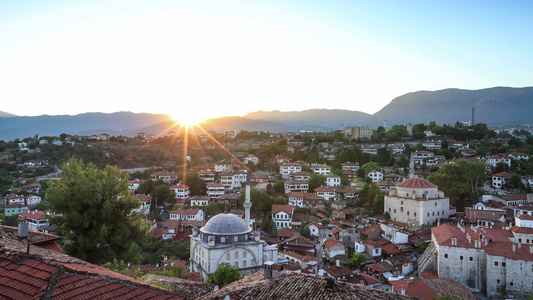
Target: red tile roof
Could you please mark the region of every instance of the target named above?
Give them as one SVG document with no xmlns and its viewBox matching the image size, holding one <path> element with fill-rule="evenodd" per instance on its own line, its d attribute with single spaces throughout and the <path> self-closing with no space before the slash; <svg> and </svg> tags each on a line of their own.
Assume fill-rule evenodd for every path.
<svg viewBox="0 0 533 300">
<path fill-rule="evenodd" d="M 438 186 L 432 183 L 427 180 L 417 177 L 413 177 L 406 180 L 397 184 L 396 186 L 398 187 L 415 188 L 438 188 Z"/>
<path fill-rule="evenodd" d="M 391 281 L 391 283 L 397 292 L 401 294 L 402 287 L 406 288 L 405 289 L 405 295 L 413 297 L 417 297 L 430 300 L 433 299 L 438 299 L 438 297 L 434 291 L 421 279 L 411 279 L 409 280 L 403 280 Z"/>
<path fill-rule="evenodd" d="M 290 215 L 292 215 L 294 210 L 294 207 L 291 205 L 284 205 L 274 204 L 276 205 L 272 205 L 272 214 L 275 214 L 283 211 L 284 212 Z"/>
<path fill-rule="evenodd" d="M 331 239 L 327 239 L 327 240 L 323 242 L 324 247 L 326 248 L 330 248 L 340 243 L 336 240 L 332 238 Z"/>
<path fill-rule="evenodd" d="M 32 255 L 25 254 L 23 242 L 14 240 L 3 240 L 0 250 L 0 298 L 23 299 L 39 299 L 49 297 L 55 299 L 182 299 L 161 288 L 143 283 L 121 274 L 116 273 L 103 267 L 97 266 L 66 255 L 43 249 L 33 249 Z"/>
</svg>

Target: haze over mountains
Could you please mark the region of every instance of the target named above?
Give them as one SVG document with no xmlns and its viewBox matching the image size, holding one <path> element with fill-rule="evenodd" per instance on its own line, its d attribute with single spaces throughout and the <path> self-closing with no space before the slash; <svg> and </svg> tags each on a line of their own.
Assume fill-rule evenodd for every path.
<svg viewBox="0 0 533 300">
<path fill-rule="evenodd" d="M 516 88 L 502 87 L 496 87 L 480 90 L 447 89 L 436 91 L 420 91 L 406 94 L 392 100 L 389 104 L 373 115 L 357 111 L 357 101 L 354 99 L 354 110 L 316 109 L 288 112 L 272 111 L 268 112 L 258 111 L 242 117 L 223 117 L 210 120 L 202 125 L 203 129 L 216 131 L 237 130 L 281 132 L 304 130 L 321 131 L 339 130 L 348 125 L 360 125 L 375 128 L 386 121 L 388 125 L 414 123 L 427 123 L 434 120 L 439 124 L 453 124 L 457 121 L 471 121 L 472 107 L 475 107 L 475 122 L 495 125 L 533 123 L 533 87 Z M 57 136 L 62 133 L 84 135 L 103 133 L 118 135 L 134 136 L 139 131 L 157 134 L 169 129 L 174 123 L 167 115 L 157 114 L 122 112 L 112 113 L 88 113 L 76 115 L 21 117 L 0 111 L 0 139 L 10 140 L 32 136 L 36 134 Z"/>
</svg>

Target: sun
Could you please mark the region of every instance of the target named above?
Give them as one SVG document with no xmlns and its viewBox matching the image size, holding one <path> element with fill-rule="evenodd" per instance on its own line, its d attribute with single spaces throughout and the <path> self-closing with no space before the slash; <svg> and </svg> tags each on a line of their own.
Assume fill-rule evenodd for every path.
<svg viewBox="0 0 533 300">
<path fill-rule="evenodd" d="M 206 119 L 202 117 L 194 114 L 189 111 L 185 112 L 178 113 L 172 114 L 171 113 L 171 117 L 178 123 L 186 127 L 191 127 L 197 125 L 205 120 Z"/>
</svg>

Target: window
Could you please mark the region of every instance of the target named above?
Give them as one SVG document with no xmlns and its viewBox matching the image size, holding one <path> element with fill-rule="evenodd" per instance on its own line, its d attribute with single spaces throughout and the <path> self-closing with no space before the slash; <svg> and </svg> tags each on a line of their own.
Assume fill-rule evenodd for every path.
<svg viewBox="0 0 533 300">
<path fill-rule="evenodd" d="M 430 215 L 429 211 L 427 214 L 427 217 L 431 216 Z"/>
<path fill-rule="evenodd" d="M 505 267 L 506 265 L 506 263 L 504 262 L 502 262 L 502 267 Z"/>
<path fill-rule="evenodd" d="M 238 236 L 235 236 L 234 238 L 234 242 L 238 242 Z"/>
<path fill-rule="evenodd" d="M 472 261 L 473 261 L 473 257 L 469 257 L 469 260 Z"/>
<path fill-rule="evenodd" d="M 512 286 L 513 286 L 513 282 L 509 282 L 509 285 Z"/>
<path fill-rule="evenodd" d="M 391 208 L 389 208 L 389 212 L 391 212 Z"/>
<path fill-rule="evenodd" d="M 497 284 L 500 284 L 501 283 L 500 279 L 497 279 Z"/>
<path fill-rule="evenodd" d="M 243 267 L 246 267 L 247 266 L 247 262 L 245 259 L 243 262 Z"/>
<path fill-rule="evenodd" d="M 221 237 L 221 243 L 225 243 L 225 237 Z"/>
<path fill-rule="evenodd" d="M 402 206 L 404 204 L 402 199 L 401 204 Z"/>
<path fill-rule="evenodd" d="M 435 214 L 436 213 L 432 212 L 432 216 L 435 216 Z"/>
<path fill-rule="evenodd" d="M 444 209 L 442 212 L 442 215 L 444 215 Z"/>
<path fill-rule="evenodd" d="M 239 259 L 239 255 L 237 251 L 234 253 L 234 258 L 237 259 Z"/>
<path fill-rule="evenodd" d="M 498 266 L 498 262 L 496 260 L 494 264 L 496 266 Z"/>
<path fill-rule="evenodd" d="M 239 266 L 238 261 L 235 261 L 234 266 L 238 268 Z"/>
<path fill-rule="evenodd" d="M 403 207 L 400 207 L 400 212 L 403 212 Z"/>
<path fill-rule="evenodd" d="M 243 258 L 247 258 L 247 252 L 243 252 Z"/>
<path fill-rule="evenodd" d="M 410 213 L 408 212 L 410 211 L 407 211 L 407 215 L 408 217 Z"/>
<path fill-rule="evenodd" d="M 394 213 L 396 213 L 396 209 L 394 209 Z"/>
<path fill-rule="evenodd" d="M 522 242 L 521 238 L 519 238 L 518 241 L 520 244 Z"/>
<path fill-rule="evenodd" d="M 418 216 L 417 215 L 415 211 L 414 213 L 414 217 Z"/>
<path fill-rule="evenodd" d="M 444 257 L 447 258 L 448 258 L 448 254 L 444 254 Z"/>
<path fill-rule="evenodd" d="M 463 256 L 460 256 L 460 260 L 462 261 L 463 260 Z"/>
<path fill-rule="evenodd" d="M 435 202 L 435 206 L 437 206 L 437 202 Z"/>
<path fill-rule="evenodd" d="M 251 261 L 251 266 L 255 266 L 256 265 L 256 261 L 257 260 L 253 259 Z"/>
<path fill-rule="evenodd" d="M 228 252 L 226 255 L 226 260 L 230 261 L 228 260 L 232 259 L 230 258 L 230 254 Z"/>
</svg>

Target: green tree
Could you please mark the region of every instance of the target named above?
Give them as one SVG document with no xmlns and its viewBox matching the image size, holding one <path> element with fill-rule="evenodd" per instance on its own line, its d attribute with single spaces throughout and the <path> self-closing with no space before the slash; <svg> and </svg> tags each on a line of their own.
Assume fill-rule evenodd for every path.
<svg viewBox="0 0 533 300">
<path fill-rule="evenodd" d="M 153 193 L 154 199 L 155 197 L 156 205 L 158 206 L 163 204 L 163 202 L 174 202 L 176 194 L 166 185 L 159 185 L 154 189 Z"/>
<path fill-rule="evenodd" d="M 222 263 L 213 274 L 209 275 L 208 283 L 218 285 L 220 288 L 228 284 L 241 279 L 245 276 L 239 272 L 239 267 L 229 265 L 228 263 Z"/>
<path fill-rule="evenodd" d="M 185 184 L 190 187 L 190 192 L 192 197 L 193 196 L 204 195 L 206 192 L 206 185 L 204 180 L 199 177 L 198 173 L 194 172 L 191 172 L 186 174 L 185 179 Z"/>
<path fill-rule="evenodd" d="M 452 204 L 458 208 L 459 212 L 466 206 L 470 205 L 479 198 L 479 196 L 483 193 L 482 188 L 487 176 L 486 174 L 487 170 L 485 164 L 479 160 L 474 160 L 472 163 L 465 160 L 458 160 L 453 164 L 446 164 L 439 169 L 436 173 L 432 173 L 428 178 L 429 181 L 435 184 L 443 191 L 445 195 L 449 197 Z"/>
<path fill-rule="evenodd" d="M 308 184 L 309 182 L 309 190 L 307 190 L 311 193 L 314 193 L 315 188 L 317 188 L 325 185 L 326 183 L 326 176 L 319 174 L 312 174 L 309 179 Z"/>
<path fill-rule="evenodd" d="M 516 173 L 515 173 L 511 175 L 509 182 L 512 187 L 516 188 L 520 188 L 522 181 L 521 181 L 522 179 L 520 175 Z"/>
<path fill-rule="evenodd" d="M 349 263 L 354 267 L 358 267 L 363 263 L 365 262 L 366 258 L 364 254 L 362 253 L 354 253 L 350 258 Z"/>
<path fill-rule="evenodd" d="M 252 202 L 252 206 L 251 210 L 258 213 L 265 213 L 269 214 L 271 210 L 272 206 L 272 197 L 265 192 L 254 189 L 252 189 L 250 193 L 250 201 Z M 245 200 L 245 193 L 242 193 L 239 198 L 239 204 L 241 208 L 243 208 L 243 204 Z"/>
<path fill-rule="evenodd" d="M 62 177 L 51 185 L 46 192 L 46 198 L 51 208 L 56 214 L 51 221 L 59 226 L 64 234 L 64 238 L 72 242 L 65 245 L 65 250 L 68 254 L 96 264 L 102 264 L 115 258 L 134 263 L 141 262 L 141 247 L 139 246 L 149 229 L 149 224 L 143 220 L 141 214 L 131 212 L 142 204 L 129 189 L 129 178 L 119 168 L 107 165 L 102 171 L 92 164 L 85 165 L 80 159 L 71 158 L 68 165 L 63 165 Z"/>
<path fill-rule="evenodd" d="M 148 179 L 141 183 L 136 191 L 136 193 L 150 195 L 154 189 L 154 182 L 152 179 Z"/>
<path fill-rule="evenodd" d="M 324 218 L 321 222 L 322 225 L 325 226 L 326 226 L 330 223 L 330 219 L 328 218 Z"/>
<path fill-rule="evenodd" d="M 272 186 L 272 190 L 278 195 L 286 193 L 285 192 L 284 181 L 278 181 Z"/>
</svg>

